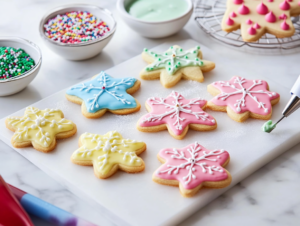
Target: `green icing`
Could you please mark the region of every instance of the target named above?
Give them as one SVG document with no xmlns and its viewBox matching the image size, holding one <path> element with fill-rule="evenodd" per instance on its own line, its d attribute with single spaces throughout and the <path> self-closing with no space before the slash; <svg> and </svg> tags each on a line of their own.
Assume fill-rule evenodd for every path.
<svg viewBox="0 0 300 226">
<path fill-rule="evenodd" d="M 156 53 L 145 48 L 144 51 L 145 53 L 150 55 L 151 56 L 155 59 L 155 61 L 147 66 L 145 70 L 147 71 L 151 71 L 161 69 L 166 69 L 169 74 L 174 74 L 178 69 L 189 66 L 201 66 L 204 64 L 202 60 L 198 57 L 198 55 L 200 48 L 201 47 L 197 46 L 193 49 L 188 51 L 184 51 L 182 50 L 184 49 L 171 46 L 166 52 L 162 53 Z"/>
<path fill-rule="evenodd" d="M 126 6 L 126 10 L 128 13 L 136 18 L 146 21 L 156 22 L 159 21 L 164 21 L 176 18 L 183 15 L 188 9 L 188 5 L 186 1 L 184 0 L 133 0 Z"/>
<path fill-rule="evenodd" d="M 274 128 L 275 130 L 276 124 L 273 124 L 272 120 L 270 120 L 265 123 L 264 124 L 262 127 L 262 130 L 265 132 L 270 133 Z"/>
</svg>

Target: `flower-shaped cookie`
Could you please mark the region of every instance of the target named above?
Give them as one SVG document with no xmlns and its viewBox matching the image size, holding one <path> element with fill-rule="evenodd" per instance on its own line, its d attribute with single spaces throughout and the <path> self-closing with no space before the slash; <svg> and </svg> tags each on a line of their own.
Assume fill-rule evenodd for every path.
<svg viewBox="0 0 300 226">
<path fill-rule="evenodd" d="M 224 167 L 229 163 L 230 159 L 229 153 L 223 149 L 210 151 L 205 148 L 196 142 L 180 149 L 170 148 L 162 149 L 157 156 L 160 162 L 165 163 L 155 171 L 152 178 L 155 182 L 166 185 L 179 186 L 181 194 L 185 197 L 190 197 L 196 194 L 198 190 L 203 187 L 212 188 L 223 188 L 227 186 L 231 183 L 231 175 Z"/>
<path fill-rule="evenodd" d="M 7 128 L 14 132 L 15 132 L 11 140 L 12 145 L 17 148 L 21 148 L 29 146 L 33 146 L 36 150 L 43 152 L 48 152 L 54 149 L 56 145 L 56 139 L 62 139 L 67 138 L 72 136 L 76 133 L 77 129 L 75 124 L 71 121 L 63 118 L 64 116 L 62 111 L 57 109 L 49 109 L 41 110 L 37 108 L 33 107 L 27 107 L 25 111 L 25 115 L 22 117 L 11 117 L 7 118 L 5 122 Z"/>
<path fill-rule="evenodd" d="M 241 34 L 244 41 L 251 42 L 256 41 L 262 37 L 265 33 L 269 33 L 274 35 L 279 38 L 283 38 L 292 36 L 295 32 L 295 29 L 291 20 L 291 16 L 296 16 L 300 14 L 300 6 L 299 1 L 285 0 L 227 0 L 226 8 L 227 8 L 223 18 L 221 26 L 224 31 L 229 32 L 236 30 L 241 29 Z"/>
<path fill-rule="evenodd" d="M 141 71 L 140 74 L 141 78 L 147 80 L 159 79 L 164 87 L 169 88 L 175 85 L 182 79 L 187 79 L 202 82 L 204 81 L 203 72 L 207 72 L 213 70 L 215 66 L 214 63 L 206 60 L 202 60 L 202 53 L 199 46 L 198 46 L 193 49 L 185 51 L 178 46 L 171 46 L 168 50 L 163 53 L 158 53 L 145 49 L 142 54 L 142 58 L 149 64 L 146 68 Z"/>
<path fill-rule="evenodd" d="M 267 82 L 262 80 L 250 80 L 240 77 L 234 77 L 227 81 L 219 81 L 208 85 L 208 90 L 211 94 L 215 96 L 212 100 L 208 102 L 207 107 L 211 109 L 211 110 L 227 112 L 230 117 L 234 120 L 239 122 L 243 122 L 249 117 L 253 118 L 266 120 L 271 118 L 272 112 L 272 106 L 278 103 L 280 99 L 280 95 L 278 93 L 269 91 L 269 87 Z"/>
<path fill-rule="evenodd" d="M 140 86 L 140 81 L 136 79 L 131 77 L 125 78 L 113 78 L 107 74 L 102 71 L 100 74 L 94 77 L 90 81 L 76 85 L 70 88 L 66 93 L 66 97 L 68 100 L 77 104 L 81 104 L 82 113 L 85 117 L 90 118 L 98 118 L 105 114 L 107 110 L 115 114 L 123 115 L 128 114 L 139 111 L 140 105 L 138 101 L 130 95 L 137 91 Z"/>
<path fill-rule="evenodd" d="M 143 142 L 132 140 L 122 138 L 121 134 L 115 131 L 111 131 L 103 135 L 87 133 L 82 134 L 79 139 L 79 144 L 80 148 L 74 152 L 71 158 L 72 162 L 79 165 L 90 166 L 94 165 L 94 172 L 97 177 L 103 179 L 107 178 L 111 176 L 119 169 L 129 173 L 135 173 L 143 171 L 145 167 L 143 160 L 137 156 L 146 150 L 146 144 Z"/>
<path fill-rule="evenodd" d="M 168 129 L 169 133 L 176 139 L 183 139 L 187 132 L 189 128 L 199 131 L 205 131 L 212 130 L 217 128 L 217 123 L 215 119 L 207 113 L 203 111 L 206 107 L 207 101 L 200 98 L 190 99 L 185 99 L 180 93 L 173 91 L 167 98 L 150 97 L 146 102 L 146 107 L 149 113 L 144 116 L 139 120 L 137 125 L 137 129 L 143 132 L 155 132 Z"/>
</svg>

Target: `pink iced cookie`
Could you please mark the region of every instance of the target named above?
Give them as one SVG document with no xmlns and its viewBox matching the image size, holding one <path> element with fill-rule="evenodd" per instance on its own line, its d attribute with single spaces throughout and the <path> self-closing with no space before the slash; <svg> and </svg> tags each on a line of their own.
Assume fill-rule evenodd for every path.
<svg viewBox="0 0 300 226">
<path fill-rule="evenodd" d="M 224 167 L 229 163 L 230 159 L 229 153 L 223 149 L 210 151 L 196 142 L 183 148 L 178 149 L 174 148 L 167 148 L 160 151 L 157 157 L 164 164 L 155 171 L 152 178 L 155 182 L 166 185 L 179 186 L 181 194 L 185 197 L 190 197 L 196 194 L 197 191 L 203 187 L 214 188 L 223 188 L 227 186 L 231 183 L 231 175 Z"/>
<path fill-rule="evenodd" d="M 189 128 L 194 130 L 203 131 L 212 130 L 216 128 L 217 126 L 216 120 L 210 115 L 203 111 L 206 107 L 207 101 L 200 98 L 186 99 L 180 94 L 174 91 L 166 98 L 152 97 L 146 101 L 146 107 L 149 113 L 143 116 L 138 122 L 137 127 L 139 131 L 146 132 L 155 132 L 163 130 L 168 129 L 170 134 L 177 139 L 183 139 L 187 132 Z"/>
<path fill-rule="evenodd" d="M 272 112 L 272 105 L 279 103 L 280 96 L 278 93 L 269 91 L 269 87 L 267 82 L 263 80 L 250 80 L 240 77 L 233 77 L 228 81 L 218 81 L 208 85 L 208 90 L 211 94 L 215 96 L 207 105 L 210 109 L 218 111 L 223 111 L 227 112 L 230 117 L 236 121 L 241 122 L 245 120 L 250 117 L 254 118 L 267 120 L 271 118 Z"/>
</svg>

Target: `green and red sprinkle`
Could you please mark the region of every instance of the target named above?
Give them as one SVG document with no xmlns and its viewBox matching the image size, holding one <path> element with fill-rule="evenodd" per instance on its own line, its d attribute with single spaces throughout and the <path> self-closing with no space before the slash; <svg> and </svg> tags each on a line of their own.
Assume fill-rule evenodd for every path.
<svg viewBox="0 0 300 226">
<path fill-rule="evenodd" d="M 102 20 L 96 17 L 92 13 L 85 11 L 72 11 L 56 16 L 48 21 L 44 26 L 44 30 L 45 34 L 48 38 L 52 40 L 60 43 L 75 44 L 84 42 L 88 42 L 102 37 L 110 31 L 109 26 Z"/>
<path fill-rule="evenodd" d="M 17 49 L 10 47 L 0 47 L 0 80 L 4 80 L 18 76 L 19 76 L 28 71 L 35 66 L 35 63 L 33 59 L 22 49 Z"/>
</svg>

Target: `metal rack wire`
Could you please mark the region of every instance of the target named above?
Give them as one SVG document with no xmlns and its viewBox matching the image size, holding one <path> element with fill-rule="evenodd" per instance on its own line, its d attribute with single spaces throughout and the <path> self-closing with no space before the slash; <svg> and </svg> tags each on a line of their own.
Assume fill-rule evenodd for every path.
<svg viewBox="0 0 300 226">
<path fill-rule="evenodd" d="M 275 49 L 290 50 L 295 48 L 300 47 L 300 17 L 292 17 L 292 21 L 296 30 L 294 36 L 287 38 L 278 38 L 270 34 L 266 34 L 257 41 L 255 42 L 244 42 L 241 36 L 240 30 L 238 30 L 228 33 L 221 29 L 221 22 L 226 9 L 226 0 L 196 0 L 195 3 L 194 12 L 196 16 L 195 20 L 200 27 L 208 34 L 215 39 L 221 42 L 234 47 L 239 47 L 248 46 L 254 48 L 271 49 Z"/>
</svg>

